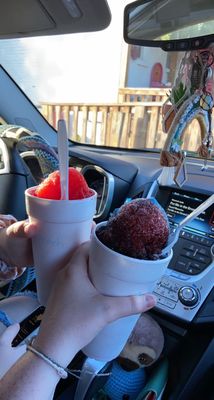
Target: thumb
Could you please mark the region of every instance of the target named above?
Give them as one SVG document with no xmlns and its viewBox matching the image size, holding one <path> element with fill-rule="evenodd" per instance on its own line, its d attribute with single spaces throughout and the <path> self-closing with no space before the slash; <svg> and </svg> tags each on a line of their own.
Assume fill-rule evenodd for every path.
<svg viewBox="0 0 214 400">
<path fill-rule="evenodd" d="M 111 322 L 119 318 L 131 315 L 137 314 L 148 311 L 150 309 L 156 305 L 156 298 L 154 295 L 150 294 L 144 294 L 146 295 L 137 296 L 133 296 L 109 297 L 108 300 L 108 313 L 109 321 L 107 322 Z"/>
<path fill-rule="evenodd" d="M 1 344 L 6 345 L 11 345 L 12 342 L 15 337 L 19 331 L 20 327 L 19 323 L 14 323 L 16 324 L 11 325 L 7 328 L 5 330 L 2 334 L 0 338 L 0 340 Z"/>
</svg>

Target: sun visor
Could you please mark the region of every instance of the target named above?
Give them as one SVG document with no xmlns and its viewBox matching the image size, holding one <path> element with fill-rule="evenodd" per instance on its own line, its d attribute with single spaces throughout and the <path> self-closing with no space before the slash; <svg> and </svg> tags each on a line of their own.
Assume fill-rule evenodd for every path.
<svg viewBox="0 0 214 400">
<path fill-rule="evenodd" d="M 98 31 L 106 28 L 109 24 L 111 20 L 111 14 L 106 0 L 43 0 L 39 1 L 33 0 L 8 0 L 1 3 L 1 11 L 0 38 L 12 38 L 47 35 L 52 35 L 83 32 Z"/>
</svg>

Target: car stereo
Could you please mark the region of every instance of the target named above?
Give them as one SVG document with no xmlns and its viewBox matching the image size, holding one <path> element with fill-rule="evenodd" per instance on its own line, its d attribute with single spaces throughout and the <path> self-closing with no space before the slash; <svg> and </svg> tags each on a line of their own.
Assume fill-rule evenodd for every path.
<svg viewBox="0 0 214 400">
<path fill-rule="evenodd" d="M 214 204 L 183 228 L 180 233 L 179 240 L 173 248 L 173 257 L 164 276 L 158 282 L 154 291 L 158 299 L 156 309 L 169 314 L 186 321 L 192 321 L 196 315 L 198 311 L 213 288 L 214 280 Z M 204 201 L 209 197 L 204 194 L 199 194 L 171 187 L 159 186 L 154 196 L 167 213 L 169 219 L 170 227 L 173 229 L 185 216 L 189 214 Z"/>
</svg>

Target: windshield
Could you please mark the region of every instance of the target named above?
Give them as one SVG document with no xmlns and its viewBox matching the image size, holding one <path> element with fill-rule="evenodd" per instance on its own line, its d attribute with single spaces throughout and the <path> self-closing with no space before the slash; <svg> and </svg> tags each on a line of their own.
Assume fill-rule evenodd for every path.
<svg viewBox="0 0 214 400">
<path fill-rule="evenodd" d="M 111 25 L 106 29 L 100 32 L 33 38 L 1 40 L 0 47 L 0 61 L 3 66 L 53 127 L 56 128 L 58 119 L 63 117 L 66 121 L 70 140 L 78 143 L 117 148 L 160 151 L 163 147 L 167 137 L 167 128 L 163 123 L 163 119 L 170 108 L 171 104 L 169 100 L 179 71 L 179 67 L 185 53 L 179 52 L 165 52 L 161 49 L 128 45 L 123 41 L 123 12 L 125 5 L 130 2 L 125 0 L 118 2 L 108 0 L 112 15 Z M 198 157 L 197 150 L 201 142 L 201 122 L 195 119 L 186 127 L 181 148 Z M 184 94 L 181 89 L 181 93 L 176 93 L 180 98 Z M 212 72 L 209 80 L 213 79 Z"/>
</svg>

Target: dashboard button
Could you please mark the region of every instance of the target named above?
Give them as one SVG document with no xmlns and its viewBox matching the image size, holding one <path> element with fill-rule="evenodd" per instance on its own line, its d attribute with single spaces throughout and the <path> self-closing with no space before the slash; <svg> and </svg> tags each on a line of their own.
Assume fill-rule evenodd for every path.
<svg viewBox="0 0 214 400">
<path fill-rule="evenodd" d="M 179 289 L 178 296 L 181 303 L 187 306 L 194 306 L 198 301 L 198 295 L 197 291 L 193 288 L 189 286 L 184 286 Z"/>
<path fill-rule="evenodd" d="M 187 273 L 188 269 L 189 265 L 190 267 L 191 260 L 184 257 L 180 257 L 176 263 L 175 268 L 178 271 L 183 273 Z"/>
<path fill-rule="evenodd" d="M 181 236 L 187 239 L 190 239 L 191 235 L 191 234 L 185 231 L 182 231 Z"/>
<path fill-rule="evenodd" d="M 193 244 L 189 244 L 191 245 L 188 244 L 190 243 L 185 241 L 184 246 L 184 248 L 190 251 L 194 252 L 198 250 L 198 246 Z"/>
<path fill-rule="evenodd" d="M 186 273 L 188 273 L 190 275 L 196 275 L 198 274 L 203 270 L 198 268 L 199 267 L 194 267 L 193 264 L 193 262 L 188 268 Z"/>
<path fill-rule="evenodd" d="M 206 247 L 200 247 L 198 252 L 203 255 L 209 257 L 210 257 L 210 249 Z"/>
<path fill-rule="evenodd" d="M 194 254 L 192 251 L 186 250 L 182 250 L 181 255 L 182 256 L 190 258 L 192 258 Z"/>
<path fill-rule="evenodd" d="M 192 262 L 190 265 L 190 267 L 191 267 L 200 271 L 201 271 L 202 265 L 200 263 L 196 262 Z"/>
<path fill-rule="evenodd" d="M 157 296 L 157 304 L 160 304 L 168 308 L 173 309 L 175 308 L 176 304 L 174 301 L 168 299 L 161 296 Z"/>
<path fill-rule="evenodd" d="M 197 254 L 197 255 L 193 258 L 200 262 L 203 263 L 207 263 L 207 257 L 205 257 L 202 255 Z"/>
<path fill-rule="evenodd" d="M 213 243 L 214 243 L 212 239 L 206 239 L 204 238 L 203 244 L 207 246 L 211 247 Z"/>
</svg>

